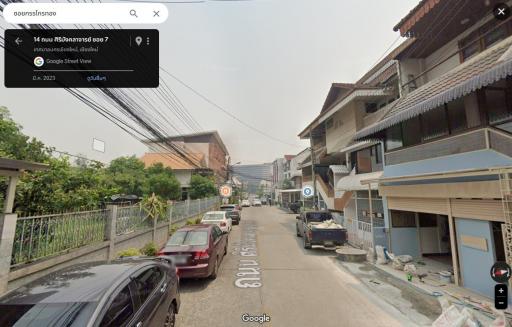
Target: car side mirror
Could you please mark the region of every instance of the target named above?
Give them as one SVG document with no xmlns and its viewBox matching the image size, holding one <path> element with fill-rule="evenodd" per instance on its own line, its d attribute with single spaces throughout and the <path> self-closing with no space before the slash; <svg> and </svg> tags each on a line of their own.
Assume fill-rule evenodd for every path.
<svg viewBox="0 0 512 327">
<path fill-rule="evenodd" d="M 300 216 L 296 216 L 296 219 L 300 220 L 302 218 Z"/>
</svg>

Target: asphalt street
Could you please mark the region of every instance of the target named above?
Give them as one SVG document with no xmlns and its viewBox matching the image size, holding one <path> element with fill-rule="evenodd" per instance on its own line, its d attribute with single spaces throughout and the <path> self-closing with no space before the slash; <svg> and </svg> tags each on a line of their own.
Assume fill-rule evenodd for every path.
<svg viewBox="0 0 512 327">
<path fill-rule="evenodd" d="M 302 246 L 302 240 L 295 235 L 295 215 L 286 213 L 274 207 L 263 207 L 243 208 L 241 225 L 234 226 L 229 236 L 229 250 L 221 265 L 219 276 L 216 280 L 181 280 L 181 308 L 177 321 L 177 327 L 236 326 L 312 327 L 321 326 L 414 326 L 415 324 L 395 308 L 371 291 L 359 280 L 334 262 L 334 252 L 321 249 L 304 250 Z M 264 323 L 244 322 L 250 316 L 257 317 L 264 314 L 269 317 Z"/>
</svg>

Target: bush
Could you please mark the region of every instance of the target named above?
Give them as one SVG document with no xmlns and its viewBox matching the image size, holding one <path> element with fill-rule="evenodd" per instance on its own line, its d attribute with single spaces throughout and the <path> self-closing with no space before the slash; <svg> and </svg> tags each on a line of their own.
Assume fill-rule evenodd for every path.
<svg viewBox="0 0 512 327">
<path fill-rule="evenodd" d="M 200 224 L 202 219 L 202 217 L 199 217 L 195 219 L 195 224 Z"/>
<path fill-rule="evenodd" d="M 141 252 L 136 248 L 129 248 L 124 250 L 118 252 L 117 256 L 121 258 L 124 257 L 140 256 Z"/>
<path fill-rule="evenodd" d="M 155 243 L 153 242 L 149 242 L 151 243 L 147 243 L 144 247 L 140 249 L 140 252 L 146 256 L 156 256 L 158 251 L 158 250 Z"/>
<path fill-rule="evenodd" d="M 196 224 L 195 220 L 187 220 L 186 226 L 187 225 L 195 225 Z"/>
</svg>

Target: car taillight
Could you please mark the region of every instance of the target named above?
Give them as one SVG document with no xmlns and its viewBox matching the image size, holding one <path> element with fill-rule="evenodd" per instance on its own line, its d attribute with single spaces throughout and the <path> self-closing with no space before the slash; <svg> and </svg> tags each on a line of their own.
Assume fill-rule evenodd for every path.
<svg viewBox="0 0 512 327">
<path fill-rule="evenodd" d="M 225 222 L 221 222 L 220 225 L 221 226 L 223 227 L 227 225 L 226 224 Z"/>
<path fill-rule="evenodd" d="M 312 232 L 310 229 L 308 232 L 308 238 L 310 238 L 311 240 L 312 236 Z"/>
<path fill-rule="evenodd" d="M 165 253 L 162 248 L 161 250 L 157 252 L 157 256 L 161 256 L 165 255 Z"/>
<path fill-rule="evenodd" d="M 203 259 L 207 259 L 209 258 L 209 254 L 208 254 L 207 250 L 203 250 L 205 251 L 199 251 L 195 253 L 194 259 L 196 260 Z"/>
</svg>

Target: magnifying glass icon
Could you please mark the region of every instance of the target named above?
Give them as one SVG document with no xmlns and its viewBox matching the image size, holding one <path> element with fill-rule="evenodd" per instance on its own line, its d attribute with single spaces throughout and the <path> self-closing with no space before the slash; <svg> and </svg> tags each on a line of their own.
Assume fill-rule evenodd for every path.
<svg viewBox="0 0 512 327">
<path fill-rule="evenodd" d="M 135 9 L 131 9 L 129 13 L 131 15 L 129 16 L 133 16 L 137 18 L 138 18 L 137 14 Z"/>
</svg>

